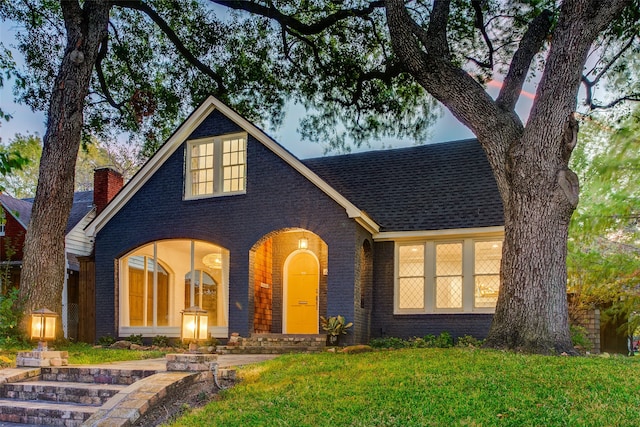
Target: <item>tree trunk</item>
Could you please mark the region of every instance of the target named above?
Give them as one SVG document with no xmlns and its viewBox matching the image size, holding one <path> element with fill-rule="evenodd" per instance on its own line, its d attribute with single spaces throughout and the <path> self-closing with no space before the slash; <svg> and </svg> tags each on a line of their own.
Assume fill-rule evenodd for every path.
<svg viewBox="0 0 640 427">
<path fill-rule="evenodd" d="M 80 143 L 83 124 L 83 109 L 99 47 L 107 33 L 110 3 L 97 0 L 87 0 L 80 6 L 77 0 L 61 0 L 67 35 L 67 44 L 54 85 L 48 112 L 47 128 L 43 141 L 43 150 L 40 162 L 39 178 L 30 221 L 25 240 L 23 264 L 20 285 L 20 295 L 25 314 L 37 309 L 45 307 L 62 314 L 62 293 L 65 276 L 65 231 L 73 200 L 75 164 Z M 58 322 L 58 337 L 63 323 Z M 26 315 L 22 330 L 27 328 Z"/>
<path fill-rule="evenodd" d="M 568 310 L 566 288 L 566 245 L 570 218 L 577 202 L 577 179 L 572 181 L 575 185 L 571 187 L 571 203 L 565 196 L 562 182 L 567 174 L 573 178 L 572 172 L 567 170 L 560 173 L 556 182 L 549 182 L 545 185 L 526 186 L 512 185 L 509 190 L 508 202 L 505 206 L 505 237 L 501 273 L 501 288 L 495 314 L 486 345 L 495 348 L 505 348 L 545 354 L 575 354 L 568 329 Z M 528 176 L 538 175 L 534 169 L 541 167 L 530 161 L 534 168 L 527 169 Z"/>
<path fill-rule="evenodd" d="M 504 205 L 505 235 L 501 272 L 501 286 L 495 314 L 486 344 L 491 347 L 513 349 L 538 353 L 574 353 L 569 333 L 566 287 L 566 249 L 569 221 L 578 201 L 578 178 L 568 167 L 569 159 L 576 143 L 577 125 L 574 116 L 580 79 L 591 43 L 606 26 L 630 2 L 626 0 L 564 0 L 561 5 L 558 22 L 554 31 L 544 70 L 526 126 L 522 126 L 513 109 L 534 55 L 540 48 L 550 28 L 551 12 L 545 12 L 531 22 L 514 56 L 499 96 L 494 102 L 479 84 L 452 61 L 447 40 L 447 28 L 450 12 L 450 0 L 435 0 L 426 30 L 411 19 L 403 0 L 387 0 L 386 5 L 389 30 L 394 51 L 410 74 L 431 94 L 440 101 L 478 137 L 491 165 Z"/>
</svg>

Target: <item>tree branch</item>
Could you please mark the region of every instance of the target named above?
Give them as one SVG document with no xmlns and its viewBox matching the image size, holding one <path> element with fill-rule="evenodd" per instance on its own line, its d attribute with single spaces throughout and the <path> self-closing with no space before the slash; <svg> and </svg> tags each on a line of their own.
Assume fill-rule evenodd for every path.
<svg viewBox="0 0 640 427">
<path fill-rule="evenodd" d="M 590 102 L 588 105 L 592 110 L 599 109 L 608 109 L 613 107 L 622 102 L 628 101 L 635 102 L 640 102 L 640 93 L 636 93 L 628 95 L 619 98 L 607 104 L 601 105 Z"/>
<path fill-rule="evenodd" d="M 472 0 L 471 3 L 473 8 L 475 12 L 475 19 L 474 24 L 477 29 L 479 29 L 486 44 L 488 49 L 488 62 L 482 64 L 487 64 L 483 67 L 493 69 L 494 61 L 493 57 L 494 53 L 494 49 L 491 41 L 486 31 L 486 28 L 484 22 L 484 15 L 482 11 L 482 0 Z M 478 65 L 482 66 L 481 63 L 474 60 Z"/>
<path fill-rule="evenodd" d="M 447 38 L 447 27 L 450 9 L 450 0 L 435 0 L 430 18 L 429 25 L 426 34 L 427 40 L 422 40 L 426 47 L 427 47 L 428 53 L 448 59 L 450 56 L 449 46 Z M 415 23 L 414 19 L 410 20 Z"/>
<path fill-rule="evenodd" d="M 292 16 L 286 15 L 281 12 L 270 3 L 269 7 L 250 1 L 228 0 L 209 0 L 212 2 L 232 9 L 245 11 L 272 19 L 276 21 L 282 25 L 290 28 L 301 34 L 308 35 L 318 34 L 338 22 L 353 17 L 362 17 L 371 14 L 375 9 L 384 7 L 384 1 L 371 1 L 367 7 L 360 9 L 342 9 L 311 24 L 306 24 L 297 19 Z"/>
<path fill-rule="evenodd" d="M 505 110 L 512 110 L 517 102 L 533 58 L 539 51 L 551 27 L 553 13 L 545 9 L 542 13 L 532 20 L 520 43 L 518 48 L 513 57 L 508 72 L 501 90 L 497 98 L 497 103 Z"/>
<path fill-rule="evenodd" d="M 587 79 L 587 75 L 594 71 L 595 67 L 586 74 L 581 77 L 581 81 L 585 87 L 586 92 L 585 105 L 592 109 L 601 108 L 609 108 L 624 100 L 630 100 L 628 99 L 620 99 L 615 101 L 608 106 L 600 106 L 593 104 L 593 89 L 610 69 L 632 45 L 635 40 L 636 34 L 628 40 L 628 41 L 613 57 L 592 80 Z"/>
<path fill-rule="evenodd" d="M 157 12 L 144 2 L 139 0 L 127 0 L 113 3 L 117 6 L 137 10 L 142 12 L 152 19 L 165 34 L 174 45 L 180 54 L 191 64 L 204 74 L 212 78 L 216 83 L 218 87 L 218 94 L 224 94 L 226 90 L 222 76 L 220 75 L 204 64 L 197 58 L 193 54 L 182 42 L 177 35 L 169 25 Z"/>
<path fill-rule="evenodd" d="M 108 35 L 102 42 L 100 46 L 96 60 L 96 71 L 101 89 L 106 100 L 110 105 L 116 109 L 121 112 L 121 109 L 125 102 L 118 103 L 114 100 L 110 93 L 103 71 L 102 66 L 102 61 L 106 56 L 108 49 Z"/>
</svg>

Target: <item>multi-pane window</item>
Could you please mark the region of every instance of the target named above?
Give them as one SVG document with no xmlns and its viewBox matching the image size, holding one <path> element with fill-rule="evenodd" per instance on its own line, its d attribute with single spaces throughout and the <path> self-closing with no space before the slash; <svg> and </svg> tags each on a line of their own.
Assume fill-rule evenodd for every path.
<svg viewBox="0 0 640 427">
<path fill-rule="evenodd" d="M 245 190 L 245 164 L 246 142 L 245 138 L 232 138 L 223 140 L 223 155 L 222 166 L 224 171 L 223 176 L 224 183 L 223 188 L 223 192 L 235 192 Z"/>
<path fill-rule="evenodd" d="M 474 253 L 475 298 L 474 296 L 475 307 L 495 307 L 497 300 L 500 282 L 500 266 L 502 250 L 502 241 L 484 241 L 480 242 L 475 242 Z"/>
<path fill-rule="evenodd" d="M 453 241 L 427 241 L 411 243 L 400 243 L 396 245 L 397 251 L 395 301 L 395 312 L 399 314 L 453 312 L 487 312 L 495 308 L 499 287 L 499 277 L 502 248 L 502 240 L 484 240 L 465 238 Z"/>
<path fill-rule="evenodd" d="M 446 308 L 457 309 L 462 308 L 463 277 L 462 272 L 462 243 L 447 243 L 445 244 L 436 244 L 435 284 L 436 288 L 436 308 Z"/>
<path fill-rule="evenodd" d="M 399 246 L 398 283 L 399 290 L 398 295 L 398 308 L 403 309 L 424 309 L 424 285 L 425 281 L 424 266 L 424 245 Z"/>
<path fill-rule="evenodd" d="M 187 161 L 188 169 L 186 173 L 185 198 L 202 198 L 221 194 L 243 192 L 246 186 L 246 134 L 201 139 L 189 141 L 187 145 Z"/>
<path fill-rule="evenodd" d="M 197 196 L 213 194 L 214 190 L 214 142 L 208 142 L 204 143 L 191 143 L 191 155 L 190 159 L 191 167 L 190 171 L 191 181 L 191 196 Z"/>
</svg>

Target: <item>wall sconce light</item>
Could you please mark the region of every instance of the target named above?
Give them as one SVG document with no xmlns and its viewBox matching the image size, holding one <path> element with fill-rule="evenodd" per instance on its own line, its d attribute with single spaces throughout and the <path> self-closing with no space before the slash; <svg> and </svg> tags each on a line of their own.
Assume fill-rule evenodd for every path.
<svg viewBox="0 0 640 427">
<path fill-rule="evenodd" d="M 202 309 L 198 306 L 193 306 L 182 311 L 181 341 L 189 341 L 189 351 L 195 352 L 197 348 L 197 342 L 206 340 L 208 337 L 208 318 L 207 311 Z"/>
<path fill-rule="evenodd" d="M 308 249 L 308 239 L 304 237 L 303 237 L 298 240 L 298 249 Z"/>
<path fill-rule="evenodd" d="M 47 340 L 54 340 L 56 335 L 56 320 L 58 315 L 54 312 L 45 308 L 42 308 L 31 312 L 31 339 L 33 340 L 38 339 L 38 351 L 47 351 Z"/>
</svg>

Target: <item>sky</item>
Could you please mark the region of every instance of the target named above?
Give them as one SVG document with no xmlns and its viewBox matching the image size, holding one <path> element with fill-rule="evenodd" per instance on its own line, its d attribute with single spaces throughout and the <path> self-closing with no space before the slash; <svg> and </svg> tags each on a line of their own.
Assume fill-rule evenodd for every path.
<svg viewBox="0 0 640 427">
<path fill-rule="evenodd" d="M 12 91 L 12 81 L 4 81 L 4 87 L 0 88 L 0 109 L 14 117 L 8 122 L 0 121 L 0 142 L 5 144 L 17 134 L 31 134 L 36 133 L 43 137 L 45 130 L 45 122 L 46 116 L 44 112 L 33 112 L 28 106 L 15 103 Z M 268 134 L 297 157 L 302 159 L 321 156 L 325 155 L 324 149 L 320 144 L 302 140 L 297 131 L 298 123 L 305 113 L 304 109 L 292 103 L 287 106 L 285 121 L 282 126 L 276 130 L 266 129 Z M 443 114 L 441 119 L 433 125 L 430 138 L 425 141 L 401 140 L 387 139 L 379 141 L 373 141 L 369 144 L 352 150 L 354 152 L 386 148 L 399 148 L 422 143 L 431 143 L 458 140 L 473 137 L 472 133 L 447 111 L 443 107 Z M 520 117 L 525 117 L 530 109 L 533 97 L 532 93 L 524 91 L 516 109 Z M 3 24 L 0 28 L 0 40 L 7 48 L 14 42 L 15 27 Z M 489 93 L 495 97 L 499 91 L 500 83 L 497 79 L 489 82 L 488 89 Z M 18 64 L 22 64 L 22 58 L 14 51 L 15 58 Z M 533 87 L 525 87 L 525 90 L 534 91 Z"/>
</svg>

